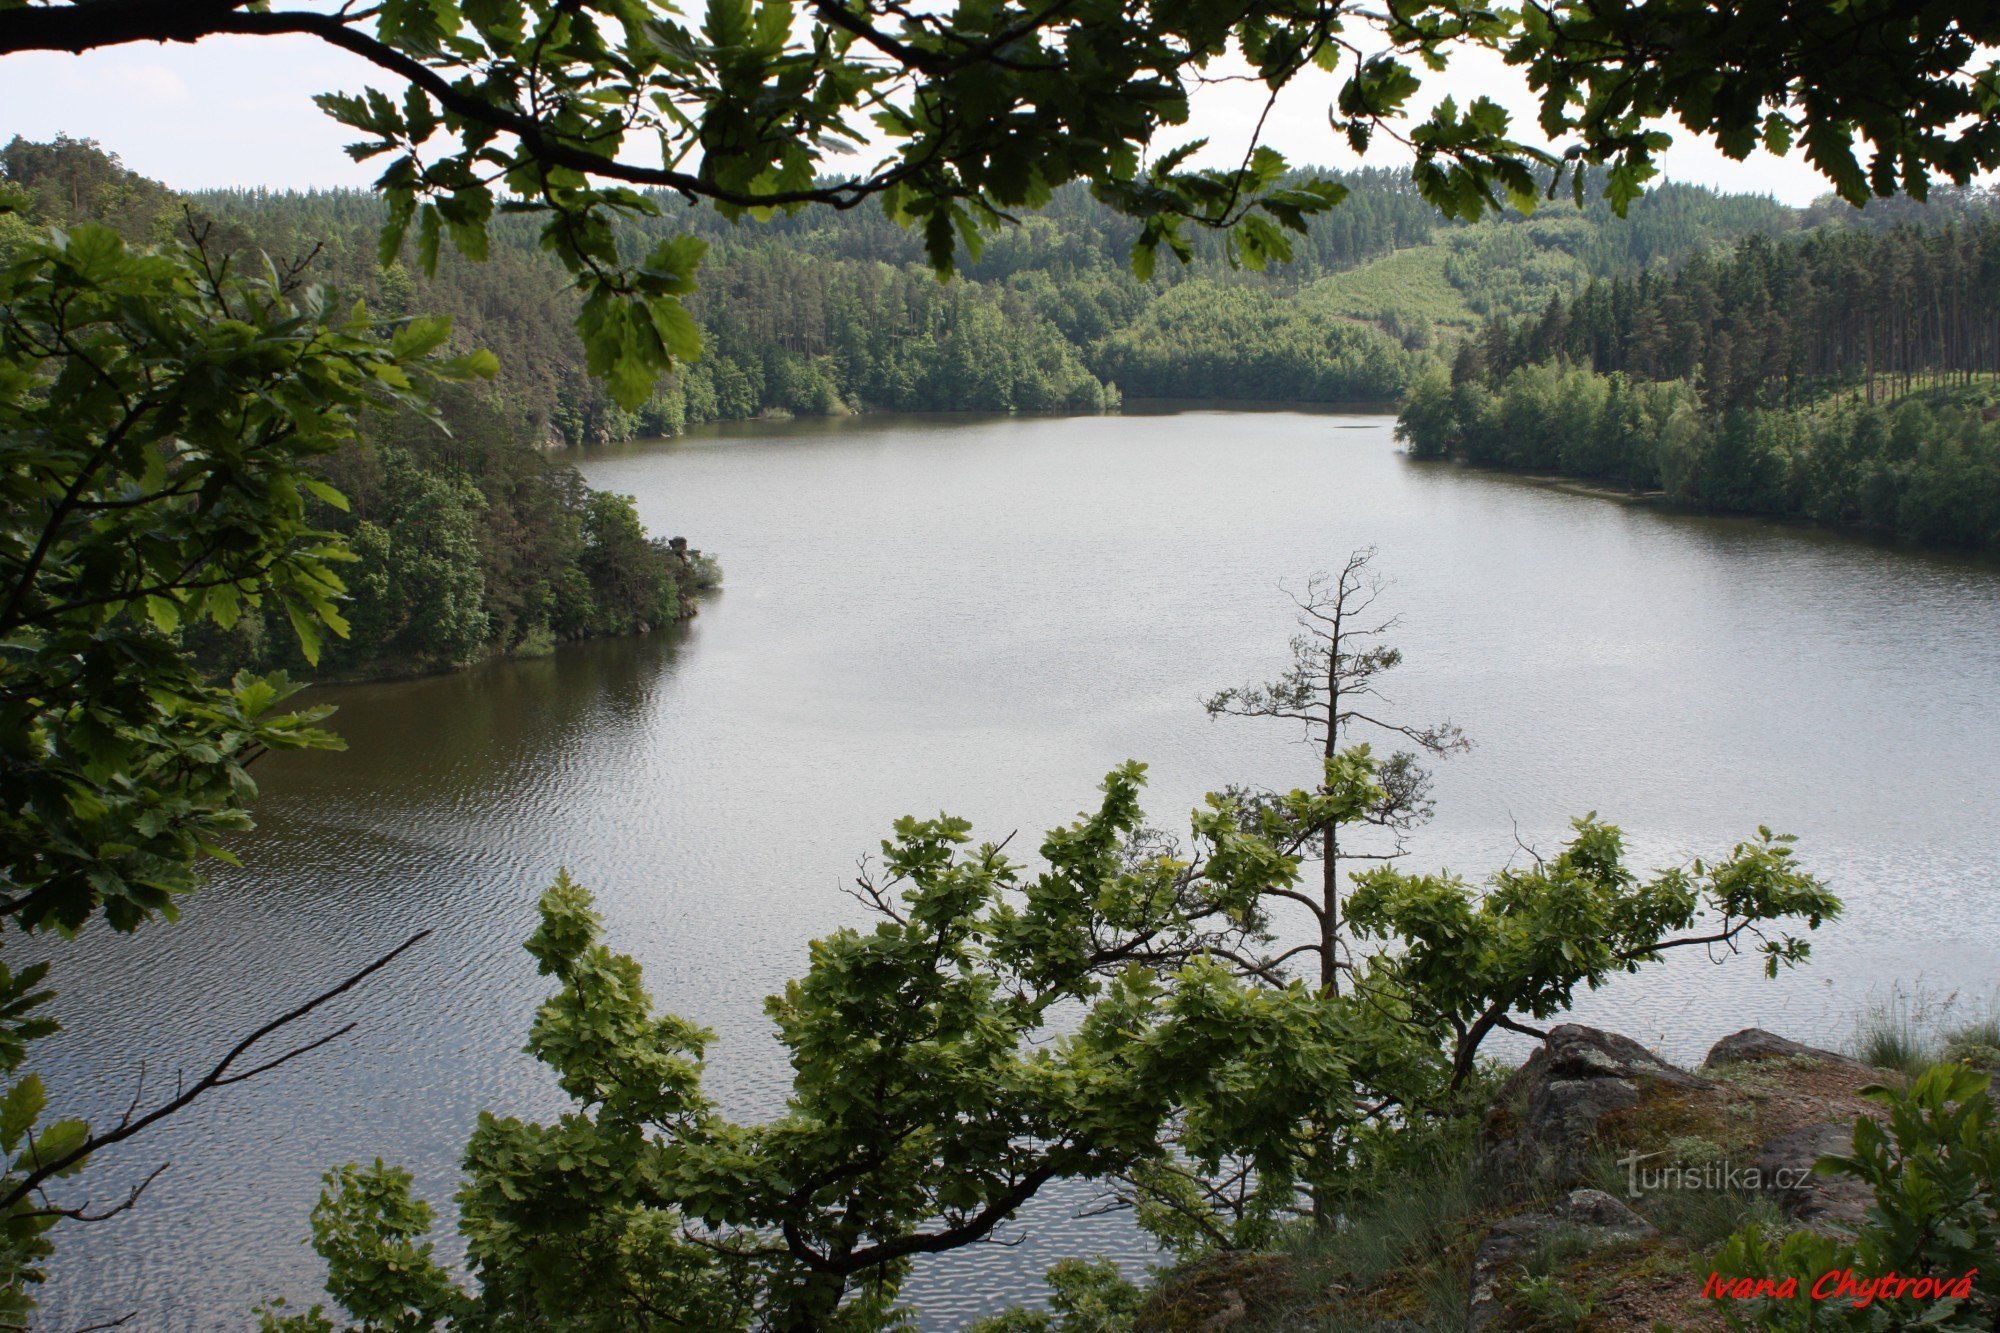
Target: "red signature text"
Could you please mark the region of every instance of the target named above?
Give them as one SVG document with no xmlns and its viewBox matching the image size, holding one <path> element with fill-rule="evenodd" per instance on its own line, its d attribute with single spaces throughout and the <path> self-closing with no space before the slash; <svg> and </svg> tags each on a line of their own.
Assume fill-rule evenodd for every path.
<svg viewBox="0 0 2000 1333">
<path fill-rule="evenodd" d="M 1856 1308 L 1864 1308 L 1879 1300 L 1924 1300 L 1969 1299 L 1979 1270 L 1975 1269 L 1959 1275 L 1908 1277 L 1891 1272 L 1875 1276 L 1860 1276 L 1850 1269 L 1832 1269 L 1820 1275 L 1806 1291 L 1812 1301 L 1845 1300 Z M 1723 1300 L 1798 1300 L 1800 1280 L 1794 1277 L 1774 1278 L 1727 1277 L 1711 1271 L 1702 1291 L 1705 1298 Z"/>
</svg>

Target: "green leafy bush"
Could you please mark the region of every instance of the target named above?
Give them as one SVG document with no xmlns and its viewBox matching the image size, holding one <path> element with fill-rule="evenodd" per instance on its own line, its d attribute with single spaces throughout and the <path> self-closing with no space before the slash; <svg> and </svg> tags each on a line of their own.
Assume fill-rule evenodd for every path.
<svg viewBox="0 0 2000 1333">
<path fill-rule="evenodd" d="M 1815 1170 L 1862 1180 L 1874 1194 L 1865 1223 L 1850 1242 L 1805 1229 L 1780 1237 L 1754 1224 L 1733 1236 L 1719 1252 L 1713 1267 L 1722 1277 L 1777 1285 L 1783 1294 L 1717 1302 L 1732 1327 L 1768 1329 L 1844 1328 L 1873 1330 L 1918 1327 L 1986 1333 L 2000 1318 L 2000 1125 L 1991 1094 L 1991 1076 L 1962 1065 L 1943 1063 L 1921 1073 L 1907 1088 L 1871 1087 L 1865 1093 L 1887 1111 L 1885 1123 L 1865 1115 L 1856 1119 L 1851 1152 L 1822 1158 Z"/>
</svg>

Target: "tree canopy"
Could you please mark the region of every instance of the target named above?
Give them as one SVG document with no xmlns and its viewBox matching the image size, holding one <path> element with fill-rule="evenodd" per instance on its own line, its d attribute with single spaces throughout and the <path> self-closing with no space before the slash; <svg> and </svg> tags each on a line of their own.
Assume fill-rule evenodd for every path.
<svg viewBox="0 0 2000 1333">
<path fill-rule="evenodd" d="M 1237 959 L 1266 934 L 1264 903 L 1299 883 L 1291 830 L 1360 814 L 1381 800 L 1379 765 L 1361 745 L 1327 760 L 1322 784 L 1261 801 L 1213 794 L 1193 812 L 1185 851 L 1145 831 L 1138 763 L 1108 774 L 1099 804 L 1043 837 L 1037 873 L 951 816 L 900 819 L 861 895 L 878 917 L 872 929 L 842 929 L 813 943 L 806 971 L 765 1004 L 793 1072 L 784 1112 L 759 1124 L 731 1121 L 701 1090 L 707 1032 L 653 1008 L 635 961 L 608 948 L 588 892 L 563 875 L 545 895 L 528 951 L 557 988 L 535 1015 L 527 1050 L 550 1067 L 574 1105 L 551 1123 L 485 1113 L 472 1133 L 457 1201 L 471 1284 L 463 1285 L 433 1257 L 430 1207 L 412 1195 L 410 1174 L 378 1162 L 330 1171 L 312 1226 L 334 1299 L 365 1329 L 648 1328 L 867 1330 L 907 1326 L 896 1297 L 916 1258 L 984 1242 L 1051 1181 L 1099 1181 L 1132 1202 L 1141 1224 L 1182 1252 L 1260 1243 L 1313 1192 L 1335 1192 L 1385 1135 L 1466 1113 L 1459 1091 L 1481 1041 L 1509 1014 L 1550 1018 L 1588 989 L 1686 946 L 1729 952 L 1764 929 L 1770 969 L 1804 959 L 1803 931 L 1839 914 L 1842 904 L 1768 833 L 1717 862 L 1641 878 L 1626 868 L 1618 830 L 1589 819 L 1548 863 L 1495 876 L 1489 888 L 1381 867 L 1362 884 L 1356 924 L 1385 945 L 1358 962 L 1349 990 L 1282 980 Z M 267 1333 L 329 1333 L 325 1310 L 266 1309 Z"/>
<path fill-rule="evenodd" d="M 1607 167 L 1611 202 L 1621 210 L 1653 175 L 1671 118 L 1740 159 L 1761 143 L 1781 153 L 1795 142 L 1850 202 L 1902 190 L 1921 198 L 1935 175 L 1960 183 L 2000 163 L 2000 73 L 1983 52 L 2000 42 L 2000 16 L 1979 0 L 1864 0 L 1835 7 L 1778 0 L 1653 0 L 1615 6 L 1569 0 L 1508 10 L 1456 0 L 1397 0 L 1380 11 L 1317 0 L 1035 0 L 928 7 L 897 0 L 711 0 L 698 23 L 671 5 L 632 0 L 405 0 L 327 11 L 227 0 L 75 0 L 0 7 L 0 54 L 237 35 L 306 34 L 361 56 L 397 80 L 392 92 L 326 93 L 319 104 L 362 136 L 352 153 L 388 161 L 377 185 L 389 203 L 384 259 L 414 230 L 426 268 L 447 244 L 482 258 L 495 211 L 532 214 L 584 297 L 578 321 L 594 370 L 627 407 L 645 400 L 659 375 L 699 351 L 698 332 L 684 305 L 703 246 L 677 234 L 641 252 L 620 245 L 612 217 L 657 210 L 644 186 L 708 201 L 730 216 L 877 201 L 896 221 L 921 231 L 931 264 L 944 273 L 993 231 L 1076 180 L 1141 225 L 1131 260 L 1147 272 L 1161 246 L 1185 258 L 1191 226 L 1223 230 L 1232 259 L 1257 267 L 1290 254 L 1288 235 L 1341 201 L 1337 185 L 1289 180 L 1280 154 L 1255 144 L 1229 169 L 1189 165 L 1203 141 L 1180 139 L 1192 92 L 1234 51 L 1273 98 L 1310 67 L 1342 74 L 1329 125 L 1358 150 L 1386 131 L 1409 143 L 1418 189 L 1448 214 L 1466 217 L 1584 185 L 1584 167 Z M 1541 147 L 1524 140 L 1492 99 L 1444 100 L 1405 134 L 1396 124 L 1428 76 L 1466 44 L 1499 50 L 1539 94 Z M 872 135 L 886 145 L 874 159 L 854 146 Z"/>
</svg>

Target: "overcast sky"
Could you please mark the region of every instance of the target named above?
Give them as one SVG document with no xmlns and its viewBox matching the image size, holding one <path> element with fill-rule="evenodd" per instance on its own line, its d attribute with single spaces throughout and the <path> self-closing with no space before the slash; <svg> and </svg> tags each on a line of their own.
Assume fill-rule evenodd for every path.
<svg viewBox="0 0 2000 1333">
<path fill-rule="evenodd" d="M 311 105 L 314 92 L 396 87 L 392 77 L 343 52 L 304 37 L 221 38 L 192 45 L 134 45 L 77 56 L 37 53 L 7 56 L 0 64 L 0 135 L 45 140 L 60 132 L 99 141 L 132 169 L 178 188 L 263 185 L 297 189 L 369 183 L 371 165 L 352 163 L 340 149 L 354 136 Z M 1762 192 L 1801 206 L 1827 191 L 1823 180 L 1799 158 L 1779 159 L 1760 154 L 1743 163 L 1731 163 L 1712 147 L 1681 134 L 1663 162 L 1668 177 L 1739 192 Z M 1354 158 L 1326 125 L 1326 112 L 1338 83 L 1334 77 L 1315 71 L 1289 89 L 1266 125 L 1265 140 L 1296 163 L 1352 167 Z M 1262 105 L 1262 88 L 1253 84 L 1222 84 L 1200 90 L 1187 137 L 1210 136 L 1213 161 L 1239 156 Z M 1463 103 L 1483 93 L 1509 106 L 1522 125 L 1532 126 L 1532 102 L 1518 76 L 1489 55 L 1462 56 L 1446 74 L 1427 79 L 1426 95 L 1454 94 Z M 1385 141 L 1370 152 L 1369 163 L 1392 166 L 1406 160 L 1402 147 Z"/>
</svg>

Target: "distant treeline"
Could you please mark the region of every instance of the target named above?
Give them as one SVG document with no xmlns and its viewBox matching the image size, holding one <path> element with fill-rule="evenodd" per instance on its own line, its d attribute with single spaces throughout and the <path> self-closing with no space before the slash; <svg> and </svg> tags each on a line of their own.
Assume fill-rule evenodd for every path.
<svg viewBox="0 0 2000 1333">
<path fill-rule="evenodd" d="M 1296 241 L 1294 261 L 1263 275 L 1229 270 L 1212 238 L 1198 241 L 1194 262 L 1141 283 L 1126 271 L 1133 227 L 1077 186 L 1060 191 L 1050 208 L 993 237 L 957 280 L 940 285 L 923 264 L 920 239 L 874 209 L 820 210 L 739 225 L 668 195 L 656 197 L 660 215 L 626 223 L 635 242 L 690 231 L 712 243 L 692 305 L 705 330 L 705 354 L 636 414 L 619 411 L 586 376 L 568 321 L 570 296 L 526 225 L 500 225 L 491 262 L 478 266 L 447 257 L 435 279 L 373 262 L 380 204 L 369 192 L 211 192 L 193 198 L 202 211 L 253 233 L 281 255 L 322 247 L 319 262 L 342 283 L 389 307 L 453 314 L 462 339 L 492 348 L 503 362 L 504 397 L 528 430 L 568 444 L 618 439 L 710 420 L 875 410 L 1092 411 L 1116 405 L 1124 395 L 1380 402 L 1398 397 L 1438 343 L 1492 315 L 1540 309 L 1549 296 L 1720 240 L 1795 227 L 1798 214 L 1769 201 L 1669 185 L 1617 220 L 1602 203 L 1476 227 L 1446 224 L 1399 171 L 1340 173 L 1349 199 Z"/>
<path fill-rule="evenodd" d="M 1349 199 L 1298 241 L 1294 262 L 1261 274 L 1230 270 L 1212 240 L 1147 283 L 1126 271 L 1132 227 L 1077 187 L 988 243 L 957 280 L 939 284 L 922 263 L 919 239 L 871 208 L 736 223 L 662 195 L 657 216 L 630 221 L 633 242 L 690 231 L 712 243 L 692 305 L 704 329 L 705 353 L 635 413 L 615 407 L 584 371 L 568 284 L 526 223 L 501 220 L 486 264 L 446 255 L 436 275 L 375 261 L 381 204 L 369 191 L 205 193 L 184 198 L 129 174 L 89 145 L 14 143 L 0 167 L 31 218 L 101 217 L 136 238 L 163 239 L 192 219 L 231 249 L 297 259 L 386 314 L 450 314 L 458 341 L 499 355 L 500 382 L 452 407 L 453 439 L 402 426 L 381 447 L 415 462 L 347 479 L 379 513 L 415 512 L 415 476 L 448 473 L 480 490 L 478 615 L 469 614 L 466 544 L 418 557 L 450 524 L 404 538 L 412 566 L 459 572 L 420 580 L 431 607 L 349 651 L 400 662 L 459 660 L 476 638 L 508 649 L 660 620 L 666 602 L 624 600 L 637 582 L 605 575 L 581 619 L 563 583 L 597 541 L 582 496 L 535 448 L 669 433 L 702 421 L 879 410 L 1097 411 L 1130 396 L 1408 404 L 1403 426 L 1414 451 L 1611 480 L 1715 507 L 1793 514 L 1971 545 L 1992 544 L 1989 428 L 1975 401 L 2000 364 L 2000 225 L 1980 192 L 1941 192 L 1934 202 L 1787 209 L 1770 200 L 1666 184 L 1619 218 L 1599 199 L 1471 226 L 1443 222 L 1396 171 L 1345 173 Z"/>
<path fill-rule="evenodd" d="M 1968 383 L 1976 376 L 2000 374 L 2000 217 L 1988 212 L 1929 229 L 1904 223 L 1887 230 L 1824 227 L 1784 242 L 1753 235 L 1727 255 L 1696 251 L 1672 271 L 1653 269 L 1593 282 L 1572 299 L 1552 298 L 1537 319 L 1496 321 L 1460 350 L 1457 377 L 1501 378 L 1521 365 L 1558 359 L 1648 380 L 1696 379 L 1712 409 L 1790 405 L 1835 388 L 1858 388 L 1865 398 Z"/>
<path fill-rule="evenodd" d="M 1603 479 L 1721 509 L 1797 516 L 1969 547 L 2000 550 L 2000 413 L 1992 406 L 2000 377 L 2000 217 L 1976 195 L 1952 196 L 1941 225 L 1913 226 L 1906 206 L 1892 225 L 1824 227 L 1784 241 L 1751 236 L 1725 256 L 1698 252 L 1676 268 L 1591 283 L 1572 299 L 1552 299 L 1539 316 L 1494 320 L 1458 347 L 1450 374 L 1434 368 L 1416 377 L 1400 425 L 1414 454 Z"/>
</svg>

